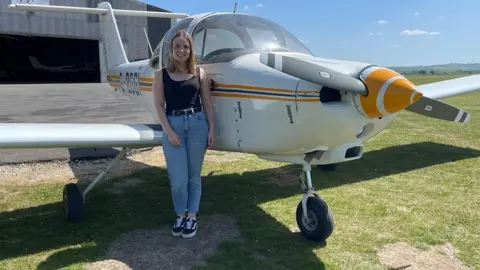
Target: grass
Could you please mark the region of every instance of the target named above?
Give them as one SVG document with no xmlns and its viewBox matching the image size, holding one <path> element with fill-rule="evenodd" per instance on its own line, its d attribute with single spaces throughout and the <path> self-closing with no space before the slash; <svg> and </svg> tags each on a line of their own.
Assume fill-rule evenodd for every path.
<svg viewBox="0 0 480 270">
<path fill-rule="evenodd" d="M 242 241 L 223 242 L 208 260 L 204 269 L 383 269 L 376 252 L 387 243 L 404 242 L 417 247 L 449 242 L 458 250 L 457 257 L 467 265 L 480 268 L 480 190 L 476 187 L 480 168 L 480 92 L 443 100 L 453 105 L 462 107 L 474 115 L 468 125 L 454 124 L 405 112 L 382 134 L 366 143 L 367 151 L 362 159 L 340 165 L 335 172 L 326 173 L 314 170 L 312 174 L 314 186 L 333 210 L 336 226 L 327 246 L 322 248 L 304 239 L 296 230 L 295 209 L 301 197 L 298 185 L 278 185 L 266 180 L 280 169 L 285 170 L 300 167 L 286 164 L 263 161 L 251 156 L 231 163 L 205 163 L 204 174 L 215 171 L 213 175 L 205 177 L 201 216 L 217 213 L 226 213 L 236 218 Z M 162 168 L 154 167 L 136 172 L 129 177 L 141 178 L 144 182 L 128 188 L 122 195 L 108 193 L 108 187 L 122 181 L 121 177 L 95 187 L 87 197 L 85 221 L 81 224 L 70 224 L 64 220 L 61 198 L 63 183 L 43 183 L 23 185 L 1 184 L 0 191 L 5 196 L 0 202 L 0 269 L 80 269 L 86 262 L 93 261 L 104 253 L 107 247 L 123 233 L 140 228 L 154 228 L 171 222 L 171 203 L 166 171 Z M 410 79 L 418 84 L 450 78 L 446 76 L 415 76 Z"/>
<path fill-rule="evenodd" d="M 427 84 L 428 83 L 445 80 L 457 78 L 467 76 L 471 74 L 467 74 L 457 73 L 459 74 L 439 75 L 415 75 L 407 76 L 411 81 L 417 85 Z"/>
</svg>

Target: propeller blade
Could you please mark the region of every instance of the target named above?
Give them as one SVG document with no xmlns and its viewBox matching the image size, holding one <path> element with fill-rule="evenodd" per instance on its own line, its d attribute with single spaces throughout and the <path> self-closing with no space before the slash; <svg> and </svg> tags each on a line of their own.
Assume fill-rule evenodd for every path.
<svg viewBox="0 0 480 270">
<path fill-rule="evenodd" d="M 464 111 L 451 105 L 445 103 L 438 100 L 423 96 L 420 99 L 405 109 L 405 110 L 409 111 L 429 117 L 435 118 L 448 121 L 463 123 L 468 123 L 471 118 L 471 114 Z"/>
<path fill-rule="evenodd" d="M 331 88 L 343 91 L 352 92 L 360 94 L 367 94 L 367 88 L 363 82 L 350 76 L 328 68 L 321 65 L 312 63 L 308 61 L 297 58 L 293 56 L 289 56 L 276 53 L 264 52 L 260 54 L 260 62 L 281 72 L 285 73 L 303 80 Z"/>
</svg>

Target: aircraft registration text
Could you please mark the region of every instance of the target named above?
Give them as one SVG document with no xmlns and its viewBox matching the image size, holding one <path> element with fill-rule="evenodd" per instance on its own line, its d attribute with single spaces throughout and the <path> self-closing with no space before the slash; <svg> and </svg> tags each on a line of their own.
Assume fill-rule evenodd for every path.
<svg viewBox="0 0 480 270">
<path fill-rule="evenodd" d="M 142 92 L 140 88 L 140 83 L 139 78 L 140 80 L 140 73 L 136 72 L 120 72 L 120 85 L 121 91 L 126 92 L 127 92 L 134 95 L 141 96 Z"/>
</svg>

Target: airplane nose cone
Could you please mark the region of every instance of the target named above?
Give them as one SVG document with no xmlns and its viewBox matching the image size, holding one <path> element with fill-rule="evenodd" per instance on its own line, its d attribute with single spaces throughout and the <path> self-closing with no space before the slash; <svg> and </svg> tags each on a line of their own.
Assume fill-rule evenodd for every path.
<svg viewBox="0 0 480 270">
<path fill-rule="evenodd" d="M 404 77 L 392 70 L 380 67 L 371 67 L 362 72 L 360 79 L 362 79 L 367 86 L 368 90 L 368 95 L 359 97 L 358 104 L 363 114 L 369 117 L 380 117 L 395 113 L 402 110 L 418 100 L 423 96 L 422 93 L 418 92 L 414 84 Z"/>
<path fill-rule="evenodd" d="M 415 87 L 410 81 L 403 77 L 393 77 L 396 79 L 388 80 L 381 89 L 382 90 L 385 88 L 383 100 L 383 106 L 386 112 L 390 114 L 397 112 L 405 108 L 416 101 L 422 97 L 421 93 L 416 91 Z M 381 90 L 378 94 L 382 94 Z"/>
</svg>

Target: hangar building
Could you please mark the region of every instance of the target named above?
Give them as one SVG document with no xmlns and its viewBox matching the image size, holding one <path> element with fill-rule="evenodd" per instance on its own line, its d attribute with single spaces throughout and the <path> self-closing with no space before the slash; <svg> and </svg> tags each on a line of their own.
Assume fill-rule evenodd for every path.
<svg viewBox="0 0 480 270">
<path fill-rule="evenodd" d="M 89 7 L 96 7 L 99 2 L 107 1 L 116 9 L 171 12 L 148 4 L 133 0 L 1 0 L 0 5 L 0 84 L 16 83 L 87 83 L 106 82 L 106 70 L 103 53 L 98 15 L 75 13 L 53 12 L 32 12 L 9 9 L 7 5 L 19 3 L 72 6 Z M 133 61 L 149 58 L 151 54 L 147 39 L 147 35 L 153 49 L 160 42 L 166 32 L 172 26 L 172 19 L 166 18 L 151 18 L 127 16 L 116 16 L 120 34 L 129 60 Z"/>
</svg>

